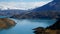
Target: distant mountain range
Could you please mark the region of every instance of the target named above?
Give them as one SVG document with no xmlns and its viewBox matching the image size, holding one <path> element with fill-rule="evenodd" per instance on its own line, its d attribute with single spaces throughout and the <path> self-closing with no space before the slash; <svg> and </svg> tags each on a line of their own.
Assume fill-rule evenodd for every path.
<svg viewBox="0 0 60 34">
<path fill-rule="evenodd" d="M 46 18 L 51 19 L 49 18 L 53 19 L 60 18 L 60 0 L 53 0 L 53 1 L 41 7 L 38 7 L 34 9 L 30 10 L 0 10 L 0 15 L 6 15 L 10 16 L 11 14 L 11 18 Z"/>
<path fill-rule="evenodd" d="M 0 10 L 0 15 L 5 16 L 9 16 L 7 15 L 11 16 L 17 14 L 21 14 L 27 12 L 27 10 L 23 10 L 15 9 L 9 9 L 7 10 Z"/>
</svg>

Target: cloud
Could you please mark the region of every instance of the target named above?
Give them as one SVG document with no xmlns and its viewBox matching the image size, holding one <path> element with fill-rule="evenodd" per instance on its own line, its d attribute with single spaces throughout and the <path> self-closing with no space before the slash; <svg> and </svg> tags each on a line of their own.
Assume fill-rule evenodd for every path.
<svg viewBox="0 0 60 34">
<path fill-rule="evenodd" d="M 50 2 L 0 2 L 0 8 L 3 9 L 8 9 L 6 8 L 15 9 L 25 9 L 23 10 L 28 9 L 39 7 L 44 5 Z"/>
</svg>

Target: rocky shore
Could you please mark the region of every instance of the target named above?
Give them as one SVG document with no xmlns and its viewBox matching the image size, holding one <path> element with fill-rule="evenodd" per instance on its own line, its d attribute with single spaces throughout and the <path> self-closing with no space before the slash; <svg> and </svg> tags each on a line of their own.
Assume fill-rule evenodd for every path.
<svg viewBox="0 0 60 34">
<path fill-rule="evenodd" d="M 60 19 L 58 19 L 54 24 L 49 26 L 49 27 L 44 28 L 42 27 L 38 27 L 33 29 L 35 34 L 60 34 Z"/>
<path fill-rule="evenodd" d="M 7 18 L 0 18 L 0 29 L 7 29 L 11 27 L 16 25 L 15 21 L 11 20 Z"/>
</svg>

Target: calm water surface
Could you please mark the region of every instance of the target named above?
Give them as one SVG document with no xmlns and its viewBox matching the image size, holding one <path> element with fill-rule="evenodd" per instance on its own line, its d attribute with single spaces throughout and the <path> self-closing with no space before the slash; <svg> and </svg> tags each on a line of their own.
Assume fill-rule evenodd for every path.
<svg viewBox="0 0 60 34">
<path fill-rule="evenodd" d="M 34 34 L 32 29 L 38 27 L 44 27 L 45 28 L 50 25 L 55 23 L 56 21 L 57 20 L 52 20 L 40 19 L 19 19 L 21 20 L 15 19 L 11 19 L 13 20 L 17 23 L 16 26 L 7 30 L 4 30 L 0 31 L 0 34 Z"/>
</svg>

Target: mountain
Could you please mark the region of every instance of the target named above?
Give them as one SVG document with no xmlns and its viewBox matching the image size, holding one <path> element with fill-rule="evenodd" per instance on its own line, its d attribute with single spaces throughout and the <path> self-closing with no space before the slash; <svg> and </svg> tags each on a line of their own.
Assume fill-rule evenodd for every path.
<svg viewBox="0 0 60 34">
<path fill-rule="evenodd" d="M 60 0 L 53 0 L 53 1 L 41 7 L 38 7 L 34 9 L 30 10 L 6 10 L 0 11 L 0 16 L 2 12 L 3 15 L 10 15 L 8 16 L 13 15 L 10 17 L 15 18 L 41 18 L 45 19 L 43 18 L 48 19 L 46 18 L 51 19 L 55 19 L 60 17 L 60 1 L 59 3 Z"/>
<path fill-rule="evenodd" d="M 38 7 L 30 11 L 60 11 L 60 0 L 53 0 L 53 1 L 41 7 Z"/>
<path fill-rule="evenodd" d="M 20 18 L 39 18 L 48 19 L 46 18 L 51 19 L 56 19 L 60 17 L 60 1 L 59 3 L 60 0 L 53 0 L 53 1 L 41 7 L 38 7 L 34 9 L 30 10 L 29 11 L 24 13 L 25 14 L 19 15 L 14 15 L 11 17 Z"/>
<path fill-rule="evenodd" d="M 28 10 L 24 10 L 14 9 L 10 9 L 6 10 L 0 10 L 0 17 L 1 15 L 6 16 L 11 16 L 17 14 L 22 14 L 26 12 Z"/>
</svg>

